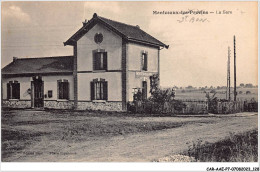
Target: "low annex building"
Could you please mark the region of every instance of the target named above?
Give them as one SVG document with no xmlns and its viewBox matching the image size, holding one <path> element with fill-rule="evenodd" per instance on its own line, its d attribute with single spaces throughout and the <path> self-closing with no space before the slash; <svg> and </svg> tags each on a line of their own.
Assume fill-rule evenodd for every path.
<svg viewBox="0 0 260 172">
<path fill-rule="evenodd" d="M 73 46 L 73 56 L 46 57 L 38 58 L 18 58 L 14 57 L 12 62 L 2 69 L 2 107 L 28 108 L 76 109 L 84 110 L 86 109 L 99 110 L 126 111 L 127 102 L 133 101 L 133 94 L 137 89 L 141 89 L 143 98 L 149 97 L 150 81 L 150 77 L 154 74 L 159 74 L 160 58 L 160 49 L 170 47 L 145 32 L 138 26 L 134 26 L 122 23 L 101 17 L 95 13 L 92 19 L 84 22 L 82 27 L 63 44 L 66 46 Z"/>
</svg>

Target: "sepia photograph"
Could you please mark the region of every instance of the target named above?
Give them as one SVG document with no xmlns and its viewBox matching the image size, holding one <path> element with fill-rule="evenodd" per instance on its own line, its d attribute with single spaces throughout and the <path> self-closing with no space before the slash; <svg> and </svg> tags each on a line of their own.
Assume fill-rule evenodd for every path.
<svg viewBox="0 0 260 172">
<path fill-rule="evenodd" d="M 174 163 L 197 164 L 204 162 L 249 162 L 257 164 L 258 160 L 258 1 L 203 1 L 160 1 L 47 1 L 1 1 L 1 162 L 124 162 L 148 162 L 153 164 Z M 252 166 L 246 165 L 227 167 L 223 171 L 259 171 L 259 165 Z M 215 171 L 222 166 L 213 167 L 208 164 L 202 171 Z"/>
</svg>

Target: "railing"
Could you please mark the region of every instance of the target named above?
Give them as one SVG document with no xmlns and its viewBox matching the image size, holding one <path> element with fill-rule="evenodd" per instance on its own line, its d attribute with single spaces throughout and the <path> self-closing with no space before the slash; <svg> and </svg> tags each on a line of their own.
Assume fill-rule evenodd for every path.
<svg viewBox="0 0 260 172">
<path fill-rule="evenodd" d="M 177 105 L 169 102 L 166 102 L 162 105 L 157 103 L 138 101 L 132 102 L 131 105 L 128 106 L 128 110 L 132 112 L 139 113 L 160 113 L 183 114 L 207 114 L 208 112 L 208 103 L 207 101 L 203 101 L 185 100 L 179 101 L 184 104 L 184 107 L 182 108 L 175 106 Z"/>
<path fill-rule="evenodd" d="M 208 101 L 192 100 L 177 100 L 184 104 L 184 107 L 176 107 L 176 104 L 169 102 L 165 102 L 164 104 L 160 104 L 152 102 L 144 101 L 136 101 L 128 104 L 128 111 L 136 113 L 146 113 L 148 114 L 159 113 L 168 114 L 166 113 L 177 114 L 206 114 L 210 113 L 219 114 L 227 114 L 243 112 L 257 112 L 258 110 L 258 103 L 256 102 L 236 101 L 218 101 L 209 104 Z"/>
</svg>

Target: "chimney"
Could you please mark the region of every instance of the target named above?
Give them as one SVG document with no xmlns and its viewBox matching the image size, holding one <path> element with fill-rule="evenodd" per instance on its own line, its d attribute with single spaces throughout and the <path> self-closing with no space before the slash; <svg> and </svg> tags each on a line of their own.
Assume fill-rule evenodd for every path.
<svg viewBox="0 0 260 172">
<path fill-rule="evenodd" d="M 82 22 L 83 24 L 84 27 L 87 23 L 88 21 L 86 18 L 84 22 Z"/>
<path fill-rule="evenodd" d="M 15 62 L 18 58 L 19 57 L 13 57 L 13 62 Z"/>
</svg>

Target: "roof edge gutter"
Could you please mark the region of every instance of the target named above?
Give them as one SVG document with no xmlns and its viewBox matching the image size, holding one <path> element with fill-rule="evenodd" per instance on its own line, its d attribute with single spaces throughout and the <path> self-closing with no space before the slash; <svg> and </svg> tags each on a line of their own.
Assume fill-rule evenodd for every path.
<svg viewBox="0 0 260 172">
<path fill-rule="evenodd" d="M 150 42 L 138 40 L 133 38 L 128 38 L 129 41 L 138 42 L 138 43 L 142 43 L 154 46 L 161 47 L 165 47 L 167 50 L 169 47 L 169 45 L 161 44 L 155 44 Z"/>
</svg>

